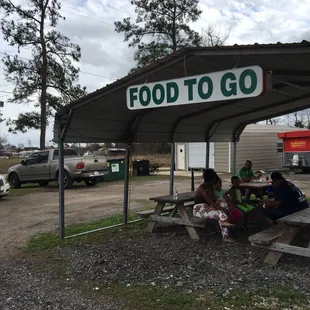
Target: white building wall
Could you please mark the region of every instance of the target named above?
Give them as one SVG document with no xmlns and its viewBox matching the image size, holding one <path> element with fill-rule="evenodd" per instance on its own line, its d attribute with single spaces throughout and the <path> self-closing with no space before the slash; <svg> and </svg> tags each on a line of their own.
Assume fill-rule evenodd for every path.
<svg viewBox="0 0 310 310">
<path fill-rule="evenodd" d="M 253 168 L 257 170 L 273 169 L 282 167 L 282 154 L 278 154 L 277 149 L 277 142 L 283 142 L 277 138 L 277 133 L 282 132 L 299 130 L 298 129 L 286 126 L 277 125 L 253 124 L 247 126 L 241 136 L 240 140 L 237 144 L 237 154 L 236 167 L 237 169 L 243 166 L 244 162 L 248 159 L 252 160 L 254 165 Z M 214 142 L 214 152 L 213 150 L 214 157 L 213 159 L 214 165 L 211 164 L 210 167 L 214 166 L 214 169 L 219 172 L 231 172 L 233 163 L 233 143 L 223 142 Z M 205 167 L 206 143 L 178 143 L 185 146 L 185 170 L 194 166 L 201 168 Z M 176 151 L 176 170 L 179 170 L 178 165 L 178 155 Z"/>
</svg>

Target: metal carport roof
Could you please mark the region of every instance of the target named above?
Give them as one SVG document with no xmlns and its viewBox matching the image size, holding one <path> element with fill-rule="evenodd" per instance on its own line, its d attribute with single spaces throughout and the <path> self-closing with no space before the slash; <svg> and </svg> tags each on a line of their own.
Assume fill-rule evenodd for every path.
<svg viewBox="0 0 310 310">
<path fill-rule="evenodd" d="M 310 42 L 304 40 L 300 43 L 239 45 L 220 47 L 192 48 L 182 49 L 103 88 L 65 107 L 64 115 L 70 115 L 68 124 L 63 136 L 65 142 L 168 142 L 173 141 L 173 133 L 177 142 L 193 142 L 210 141 L 217 142 L 234 141 L 242 131 L 246 125 L 266 119 L 279 116 L 310 107 Z M 238 100 L 231 100 L 131 111 L 127 109 L 126 100 L 126 90 L 128 86 L 148 82 L 153 82 L 213 72 L 252 65 L 257 65 L 272 74 L 273 90 L 266 93 L 262 96 Z M 55 125 L 54 136 L 58 140 L 59 126 L 60 120 L 57 114 Z"/>
</svg>

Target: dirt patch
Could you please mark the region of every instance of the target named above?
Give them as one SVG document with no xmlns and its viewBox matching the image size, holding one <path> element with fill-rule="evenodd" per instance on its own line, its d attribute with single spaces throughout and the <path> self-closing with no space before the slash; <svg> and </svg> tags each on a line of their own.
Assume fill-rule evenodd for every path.
<svg viewBox="0 0 310 310">
<path fill-rule="evenodd" d="M 6 159 L 2 158 L 1 160 L 0 158 L 0 174 L 7 174 L 10 167 L 20 163 L 21 162 L 21 158 L 14 158 Z"/>
<path fill-rule="evenodd" d="M 48 187 L 45 191 L 36 192 L 18 196 L 11 195 L 1 200 L 0 217 L 1 232 L 0 243 L 0 256 L 14 253 L 16 249 L 20 248 L 29 237 L 37 233 L 52 231 L 58 229 L 58 188 Z M 122 213 L 123 203 L 124 186 L 122 182 L 113 182 L 92 188 L 84 186 L 65 191 L 65 223 L 68 225 L 77 222 L 85 222 L 109 216 L 118 212 Z M 131 182 L 129 199 L 130 201 L 130 210 L 133 210 L 153 205 L 148 197 L 168 194 L 169 184 L 169 180 L 147 181 L 147 176 L 144 182 Z M 186 179 L 176 180 L 176 186 L 180 192 L 190 190 L 190 181 Z M 29 187 L 29 191 L 34 190 Z"/>
</svg>

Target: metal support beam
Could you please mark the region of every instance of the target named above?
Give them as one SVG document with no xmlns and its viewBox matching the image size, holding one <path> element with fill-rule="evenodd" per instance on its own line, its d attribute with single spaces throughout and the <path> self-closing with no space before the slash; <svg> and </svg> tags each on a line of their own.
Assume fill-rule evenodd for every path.
<svg viewBox="0 0 310 310">
<path fill-rule="evenodd" d="M 194 168 L 191 168 L 191 191 L 194 191 L 195 189 L 195 185 L 194 172 Z"/>
<path fill-rule="evenodd" d="M 173 125 L 171 130 L 170 133 L 171 136 L 174 136 L 177 129 L 180 124 L 185 120 L 187 120 L 193 117 L 218 110 L 226 106 L 234 104 L 242 101 L 246 99 L 238 99 L 236 100 L 229 100 L 225 102 L 222 103 L 220 107 L 218 106 L 208 107 L 208 108 L 184 115 L 178 118 Z"/>
<path fill-rule="evenodd" d="M 144 72 L 137 70 L 137 72 L 128 75 L 111 84 L 107 87 L 105 87 L 94 92 L 68 105 L 67 108 L 72 109 L 76 109 L 80 107 L 84 106 L 96 100 L 100 100 L 111 93 L 115 92 L 121 89 L 125 92 L 127 87 L 131 85 L 140 84 L 145 82 L 145 78 L 147 78 L 153 74 L 163 70 L 168 67 L 170 67 L 178 63 L 183 62 L 183 52 L 181 55 L 181 50 L 175 55 L 171 55 L 166 57 L 160 61 L 155 64 L 157 65 L 149 65 L 147 70 L 141 70 Z"/>
<path fill-rule="evenodd" d="M 65 208 L 64 185 L 64 144 L 60 133 L 59 138 L 58 144 L 59 154 L 59 171 L 58 175 L 59 193 L 59 238 L 64 240 L 65 234 L 64 230 L 65 222 L 64 218 Z"/>
<path fill-rule="evenodd" d="M 236 165 L 237 149 L 237 141 L 234 141 L 233 144 L 232 160 L 232 175 L 235 175 L 237 171 L 236 170 Z"/>
<path fill-rule="evenodd" d="M 208 140 L 206 143 L 206 159 L 205 157 L 206 162 L 205 165 L 206 169 L 210 168 L 210 164 L 209 166 L 210 160 L 210 143 Z"/>
<path fill-rule="evenodd" d="M 171 154 L 170 171 L 170 179 L 169 190 L 169 194 L 172 195 L 174 190 L 174 178 L 175 160 L 175 140 L 173 136 L 173 141 L 171 143 Z"/>
<path fill-rule="evenodd" d="M 65 206 L 64 183 L 64 143 L 69 126 L 72 118 L 72 110 L 69 110 L 68 114 L 58 114 L 57 116 L 60 122 L 58 137 L 58 150 L 59 154 L 58 163 L 58 177 L 59 197 L 59 238 L 64 240 L 65 236 Z"/>
<path fill-rule="evenodd" d="M 286 46 L 285 48 L 281 45 L 274 44 L 270 46 L 261 45 L 257 47 L 251 46 L 248 47 L 242 46 L 234 48 L 229 48 L 227 49 L 219 47 L 210 47 L 205 49 L 197 48 L 193 48 L 188 51 L 189 55 L 200 56 L 214 56 L 218 57 L 227 55 L 231 56 L 235 55 L 236 56 L 243 56 L 243 55 L 247 57 L 253 55 L 279 55 L 302 54 L 310 54 L 310 47 L 307 41 L 303 44 L 304 40 L 302 43 L 298 43 L 301 47 L 291 46 Z M 290 70 L 290 72 L 294 70 Z"/>
<path fill-rule="evenodd" d="M 126 151 L 125 165 L 124 182 L 124 194 L 123 213 L 123 223 L 126 224 L 128 223 L 128 215 L 129 197 L 129 173 L 130 161 L 130 157 L 131 147 L 128 145 L 127 144 Z"/>
</svg>

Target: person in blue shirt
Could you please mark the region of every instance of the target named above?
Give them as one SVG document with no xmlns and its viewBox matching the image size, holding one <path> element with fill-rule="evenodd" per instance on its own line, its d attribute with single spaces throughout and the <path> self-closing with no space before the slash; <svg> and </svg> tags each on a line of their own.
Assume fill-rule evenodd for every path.
<svg viewBox="0 0 310 310">
<path fill-rule="evenodd" d="M 273 225 L 277 224 L 277 220 L 280 218 L 296 212 L 300 211 L 309 207 L 309 205 L 306 198 L 300 190 L 292 183 L 288 181 L 284 178 L 280 172 L 273 172 L 271 175 L 272 184 L 273 188 L 274 200 L 272 201 L 261 201 L 260 204 L 263 207 L 265 215 L 269 224 Z"/>
</svg>

